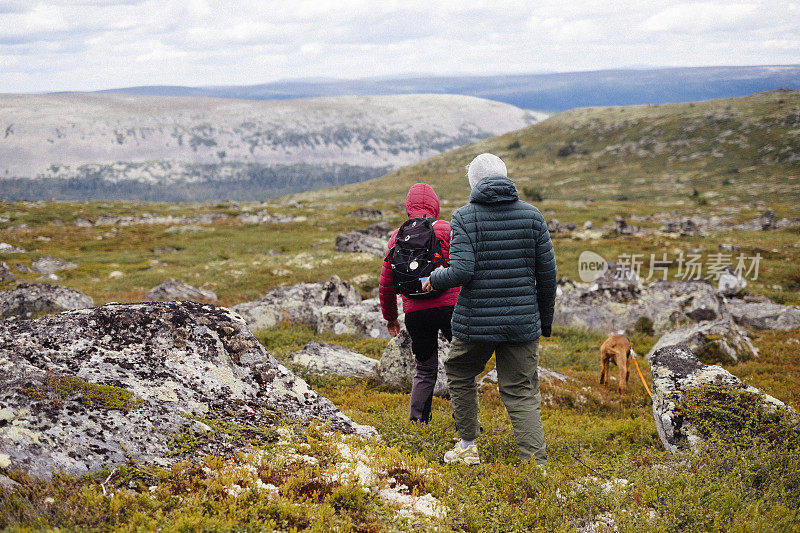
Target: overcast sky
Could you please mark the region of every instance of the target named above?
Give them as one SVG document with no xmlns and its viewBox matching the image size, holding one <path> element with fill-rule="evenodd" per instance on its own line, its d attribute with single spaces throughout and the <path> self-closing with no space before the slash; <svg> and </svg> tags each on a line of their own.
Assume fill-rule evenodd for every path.
<svg viewBox="0 0 800 533">
<path fill-rule="evenodd" d="M 338 0 L 251 1 L 229 0 L 0 0 L 0 92 L 39 92 L 63 90 L 92 90 L 139 85 L 223 85 L 256 84 L 280 79 L 319 77 L 352 78 L 416 73 L 429 75 L 557 72 L 650 66 L 760 65 L 800 63 L 800 1 L 781 0 L 698 2 L 639 0 L 420 1 Z"/>
</svg>

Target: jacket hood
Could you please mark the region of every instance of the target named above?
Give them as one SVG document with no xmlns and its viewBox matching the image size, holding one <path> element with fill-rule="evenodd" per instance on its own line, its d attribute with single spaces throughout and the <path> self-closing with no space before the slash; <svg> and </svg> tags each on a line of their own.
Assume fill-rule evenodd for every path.
<svg viewBox="0 0 800 533">
<path fill-rule="evenodd" d="M 411 187 L 408 193 L 406 201 L 406 212 L 410 218 L 419 218 L 425 216 L 432 218 L 438 218 L 440 213 L 440 204 L 439 199 L 431 186 L 425 183 L 417 183 Z"/>
<path fill-rule="evenodd" d="M 507 177 L 503 176 L 492 176 L 481 179 L 472 190 L 470 197 L 470 202 L 488 204 L 515 201 L 519 199 L 518 192 L 513 181 Z"/>
</svg>

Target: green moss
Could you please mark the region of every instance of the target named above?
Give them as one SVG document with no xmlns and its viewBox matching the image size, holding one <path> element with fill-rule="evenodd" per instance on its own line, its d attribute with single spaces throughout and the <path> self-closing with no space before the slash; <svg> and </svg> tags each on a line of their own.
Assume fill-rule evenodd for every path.
<svg viewBox="0 0 800 533">
<path fill-rule="evenodd" d="M 730 444 L 742 444 L 757 441 L 776 443 L 793 448 L 800 447 L 800 428 L 797 417 L 786 411 L 766 403 L 762 394 L 752 392 L 724 385 L 709 384 L 685 390 L 676 408 L 676 412 L 685 419 L 690 421 L 703 438 L 714 438 Z"/>
<path fill-rule="evenodd" d="M 128 412 L 142 403 L 141 399 L 137 398 L 129 391 L 121 387 L 88 382 L 76 376 L 56 376 L 48 379 L 47 388 L 58 396 L 63 399 L 77 395 L 84 405 Z"/>
</svg>

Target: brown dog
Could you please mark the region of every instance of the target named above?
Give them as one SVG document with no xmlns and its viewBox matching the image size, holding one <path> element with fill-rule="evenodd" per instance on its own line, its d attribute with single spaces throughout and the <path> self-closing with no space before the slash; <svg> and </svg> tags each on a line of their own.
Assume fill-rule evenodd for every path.
<svg viewBox="0 0 800 533">
<path fill-rule="evenodd" d="M 632 344 L 628 338 L 620 334 L 613 334 L 606 339 L 600 348 L 600 358 L 601 368 L 600 383 L 603 384 L 608 381 L 609 367 L 609 363 L 613 361 L 619 367 L 619 380 L 618 393 L 622 394 L 627 387 L 630 370 L 628 366 L 631 358 L 635 356 Z"/>
</svg>

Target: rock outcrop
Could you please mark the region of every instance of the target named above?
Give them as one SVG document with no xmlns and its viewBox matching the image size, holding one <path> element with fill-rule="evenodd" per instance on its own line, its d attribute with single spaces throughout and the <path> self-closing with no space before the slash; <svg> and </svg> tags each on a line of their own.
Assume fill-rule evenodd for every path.
<svg viewBox="0 0 800 533">
<path fill-rule="evenodd" d="M 380 360 L 377 370 L 377 378 L 382 382 L 392 387 L 403 390 L 410 390 L 416 366 L 414 356 L 411 347 L 411 339 L 404 327 L 397 336 L 390 340 Z M 434 391 L 435 396 L 448 396 L 447 380 L 443 364 L 443 357 L 449 348 L 449 342 L 439 333 L 438 354 L 439 364 L 437 381 Z"/>
<path fill-rule="evenodd" d="M 52 274 L 60 270 L 75 269 L 78 265 L 67 261 L 61 258 L 46 255 L 35 260 L 32 264 L 32 270 L 35 272 L 45 274 Z"/>
<path fill-rule="evenodd" d="M 12 253 L 16 254 L 20 253 L 24 253 L 27 251 L 24 249 L 4 242 L 0 242 L 0 253 Z"/>
<path fill-rule="evenodd" d="M 306 344 L 302 349 L 291 354 L 286 358 L 291 365 L 305 368 L 309 372 L 313 374 L 326 375 L 332 374 L 359 377 L 373 376 L 379 361 L 337 345 L 313 341 Z"/>
<path fill-rule="evenodd" d="M 777 304 L 770 301 L 749 301 L 737 298 L 731 298 L 726 301 L 726 307 L 737 324 L 749 328 L 760 330 L 771 330 L 776 329 L 783 330 L 796 329 L 800 328 L 800 307 Z"/>
<path fill-rule="evenodd" d="M 729 317 L 725 317 L 715 320 L 707 321 L 673 330 L 662 335 L 650 351 L 647 357 L 651 357 L 656 351 L 664 347 L 679 344 L 686 345 L 696 356 L 701 362 L 732 364 L 749 360 L 758 357 L 758 352 L 744 330 Z"/>
<path fill-rule="evenodd" d="M 384 216 L 383 212 L 381 210 L 373 208 L 358 208 L 348 213 L 348 216 L 364 220 L 383 220 Z"/>
<path fill-rule="evenodd" d="M 4 319 L 15 318 L 30 318 L 35 315 L 46 313 L 59 313 L 63 311 L 90 307 L 94 305 L 93 299 L 81 292 L 76 290 L 54 285 L 21 283 L 16 288 L 0 292 L 0 318 Z"/>
<path fill-rule="evenodd" d="M 0 261 L 0 282 L 12 280 L 16 278 L 16 276 L 11 270 L 7 263 Z"/>
<path fill-rule="evenodd" d="M 342 306 L 325 306 L 320 309 L 316 329 L 318 333 L 330 332 L 338 335 L 347 334 L 371 338 L 381 338 L 387 340 L 392 339 L 386 328 L 386 323 L 382 315 L 378 298 L 370 298 L 356 305 Z"/>
<path fill-rule="evenodd" d="M 361 253 L 368 253 L 379 257 L 383 257 L 387 244 L 386 240 L 357 231 L 337 235 L 335 245 L 335 250 L 340 252 Z"/>
<path fill-rule="evenodd" d="M 600 331 L 605 333 L 633 328 L 640 318 L 645 317 L 652 321 L 655 333 L 662 333 L 684 325 L 720 318 L 725 315 L 724 303 L 711 283 L 704 281 L 658 281 L 643 287 L 636 281 L 617 280 L 604 277 L 587 286 L 580 286 L 573 283 L 560 283 L 560 294 L 556 301 L 554 324 Z"/>
<path fill-rule="evenodd" d="M 678 344 L 661 347 L 652 354 L 650 362 L 653 379 L 653 414 L 659 437 L 666 450 L 674 453 L 680 450 L 696 450 L 703 438 L 698 429 L 696 420 L 692 419 L 692 415 L 681 409 L 681 404 L 688 394 L 705 386 L 714 386 L 722 390 L 743 391 L 756 395 L 757 403 L 761 403 L 769 408 L 786 409 L 783 403 L 753 387 L 744 384 L 737 378 L 721 367 L 703 365 L 687 345 Z M 734 406 L 708 404 L 707 409 L 729 409 Z"/>
<path fill-rule="evenodd" d="M 195 287 L 172 278 L 166 280 L 147 292 L 147 297 L 154 300 L 174 300 L 179 299 L 202 300 L 216 301 L 218 296 L 212 291 Z"/>
<path fill-rule="evenodd" d="M 220 453 L 205 446 L 213 433 L 207 422 L 218 419 L 248 427 L 271 425 L 280 417 L 329 422 L 333 429 L 367 436 L 376 435 L 373 428 L 356 424 L 267 353 L 236 314 L 227 309 L 193 302 L 169 302 L 137 304 L 113 304 L 31 320 L 0 323 L 0 402 L 3 422 L 0 426 L 0 460 L 10 469 L 21 469 L 34 476 L 51 477 L 53 470 L 82 474 L 132 461 L 168 466 L 182 455 L 174 452 L 176 438 L 188 434 L 199 443 L 191 453 Z"/>
<path fill-rule="evenodd" d="M 320 310 L 323 306 L 340 307 L 349 307 L 361 303 L 361 297 L 355 288 L 334 275 L 327 281 L 275 287 L 259 300 L 236 305 L 232 308 L 243 317 L 252 331 L 273 327 L 284 321 L 298 322 L 316 326 L 319 320 Z"/>
</svg>

